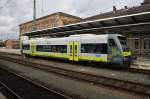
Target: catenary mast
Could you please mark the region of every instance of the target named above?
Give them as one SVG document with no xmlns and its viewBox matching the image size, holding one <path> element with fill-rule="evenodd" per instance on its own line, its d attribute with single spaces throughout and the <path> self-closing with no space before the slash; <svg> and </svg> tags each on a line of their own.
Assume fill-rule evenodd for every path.
<svg viewBox="0 0 150 99">
<path fill-rule="evenodd" d="M 32 30 L 35 31 L 36 29 L 36 0 L 34 0 L 33 3 L 33 26 Z"/>
</svg>

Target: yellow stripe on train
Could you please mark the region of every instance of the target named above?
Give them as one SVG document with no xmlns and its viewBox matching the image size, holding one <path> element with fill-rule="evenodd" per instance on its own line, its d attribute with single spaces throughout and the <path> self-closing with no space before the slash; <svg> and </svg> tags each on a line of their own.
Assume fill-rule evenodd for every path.
<svg viewBox="0 0 150 99">
<path fill-rule="evenodd" d="M 131 51 L 125 51 L 127 52 L 122 52 L 122 55 L 125 56 L 131 56 Z"/>
</svg>

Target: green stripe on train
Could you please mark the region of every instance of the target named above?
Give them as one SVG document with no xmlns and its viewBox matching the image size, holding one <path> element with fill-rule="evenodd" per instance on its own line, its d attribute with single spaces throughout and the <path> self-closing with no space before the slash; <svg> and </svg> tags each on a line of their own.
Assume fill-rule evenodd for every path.
<svg viewBox="0 0 150 99">
<path fill-rule="evenodd" d="M 122 55 L 125 56 L 131 56 L 131 51 L 125 51 L 127 52 L 122 52 Z"/>
<path fill-rule="evenodd" d="M 62 58 L 69 59 L 69 57 L 67 53 L 66 54 L 60 53 L 54 53 L 40 52 L 35 52 L 35 56 L 40 56 L 54 58 Z M 100 57 L 92 56 L 94 57 L 90 56 L 79 56 L 79 60 L 87 60 L 92 61 L 103 62 L 107 62 L 107 57 Z M 25 54 L 30 54 L 31 56 L 31 52 L 29 51 L 24 51 Z"/>
<path fill-rule="evenodd" d="M 35 56 L 39 56 L 50 57 L 63 58 L 68 58 L 67 54 L 59 53 L 53 53 L 41 52 L 35 52 Z"/>
<path fill-rule="evenodd" d="M 79 56 L 79 60 L 87 60 L 92 61 L 103 62 L 107 62 L 107 57 L 102 57 L 90 56 Z"/>
</svg>

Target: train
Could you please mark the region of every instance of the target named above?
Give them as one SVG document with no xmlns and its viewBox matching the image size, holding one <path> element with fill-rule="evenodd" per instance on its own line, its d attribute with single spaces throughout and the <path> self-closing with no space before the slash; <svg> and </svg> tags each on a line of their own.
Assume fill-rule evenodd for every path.
<svg viewBox="0 0 150 99">
<path fill-rule="evenodd" d="M 114 63 L 126 68 L 130 67 L 131 61 L 131 52 L 128 47 L 127 40 L 125 36 L 118 34 L 103 34 L 99 35 L 93 34 L 80 34 L 76 35 L 71 35 L 67 37 L 53 38 L 43 38 L 26 40 L 22 41 L 22 54 L 27 55 L 44 57 L 57 58 L 59 58 L 77 62 L 80 61 L 100 62 L 103 63 Z"/>
</svg>

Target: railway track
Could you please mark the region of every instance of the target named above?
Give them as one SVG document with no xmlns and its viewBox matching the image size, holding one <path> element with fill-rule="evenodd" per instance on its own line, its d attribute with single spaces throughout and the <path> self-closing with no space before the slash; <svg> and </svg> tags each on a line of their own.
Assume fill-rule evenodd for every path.
<svg viewBox="0 0 150 99">
<path fill-rule="evenodd" d="M 6 97 L 8 98 L 6 99 L 21 99 L 21 97 L 19 96 L 13 91 L 9 88 L 2 82 L 0 82 L 0 92 L 2 93 L 3 97 L 7 98 Z"/>
<path fill-rule="evenodd" d="M 117 69 L 113 67 L 112 68 L 108 68 L 108 66 L 105 66 L 103 69 L 110 69 L 115 71 L 121 71 L 121 72 L 139 73 L 139 74 L 146 74 L 146 75 L 150 75 L 150 70 L 145 70 L 146 69 L 128 68 L 128 69 Z M 0 55 L 3 55 L 4 56 L 5 55 L 5 56 L 8 56 L 12 58 L 13 57 L 18 59 L 22 59 L 22 56 L 20 54 L 14 54 L 14 53 L 6 53 L 6 52 L 0 52 Z M 97 64 L 94 64 L 95 65 L 91 64 L 89 65 L 89 64 L 84 64 L 84 63 L 82 64 L 82 63 L 77 64 L 75 63 L 75 65 L 84 65 L 85 66 L 93 67 L 94 66 L 95 68 L 100 68 L 99 66 L 96 66 Z M 57 61 L 57 62 L 65 63 L 64 61 L 60 61 L 60 60 L 55 60 L 55 63 Z M 30 61 L 30 58 L 32 58 L 32 57 L 26 57 L 26 58 L 29 58 Z M 68 64 L 69 64 L 69 61 Z M 52 60 L 52 61 L 54 61 Z M 12 56 L 12 57 L 11 56 Z M 39 58 L 38 58 L 39 59 Z M 70 64 L 71 64 L 71 63 Z M 104 65 L 104 64 L 103 64 Z M 106 64 L 105 65 L 106 65 Z M 106 68 L 105 68 L 106 67 Z"/>
<path fill-rule="evenodd" d="M 96 85 L 101 85 L 114 88 L 119 90 L 126 91 L 132 93 L 138 94 L 150 97 L 150 85 L 128 81 L 122 80 L 119 79 L 106 77 L 94 75 L 86 73 L 79 72 L 75 71 L 68 70 L 56 67 L 44 65 L 39 64 L 25 61 L 6 56 L 2 55 L 4 56 L 0 58 L 6 60 L 7 60 L 20 64 L 22 64 L 28 66 L 29 66 L 42 70 L 54 73 L 65 76 L 66 77 L 74 78 L 75 79 L 84 81 L 92 83 Z"/>
<path fill-rule="evenodd" d="M 42 86 L 37 84 L 34 82 L 24 78 L 25 77 L 22 77 L 9 71 L 2 69 L 0 69 L 0 84 L 1 88 L 0 91 L 4 94 L 7 99 L 73 99 L 69 97 L 55 91 L 51 90 L 48 89 Z"/>
</svg>

